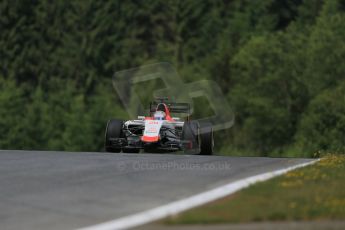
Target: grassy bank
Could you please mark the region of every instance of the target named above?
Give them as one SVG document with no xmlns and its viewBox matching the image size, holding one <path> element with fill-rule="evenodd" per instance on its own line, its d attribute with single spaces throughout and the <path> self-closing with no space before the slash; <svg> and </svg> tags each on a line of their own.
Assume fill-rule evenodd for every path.
<svg viewBox="0 0 345 230">
<path fill-rule="evenodd" d="M 345 219 L 345 185 L 344 181 L 345 173 L 345 155 L 327 155 L 314 165 L 293 171 L 281 176 L 265 182 L 259 183 L 228 197 L 198 208 L 196 208 L 176 216 L 165 219 L 162 223 L 169 224 L 203 224 L 232 223 L 262 221 L 308 220 L 322 220 Z"/>
</svg>

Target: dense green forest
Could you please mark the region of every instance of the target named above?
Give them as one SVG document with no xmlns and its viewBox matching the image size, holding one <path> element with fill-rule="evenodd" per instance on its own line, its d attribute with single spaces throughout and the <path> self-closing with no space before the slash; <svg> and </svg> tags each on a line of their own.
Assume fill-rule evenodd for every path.
<svg viewBox="0 0 345 230">
<path fill-rule="evenodd" d="M 345 0 L 211 0 L 207 1 L 185 0 L 134 0 L 130 1 L 110 0 L 99 1 L 91 0 L 68 1 L 30 0 L 1 0 L 0 5 L 0 149 L 22 149 L 92 151 L 102 151 L 105 123 L 111 117 L 128 117 L 111 83 L 114 72 L 142 65 L 164 61 L 172 63 L 186 83 L 202 79 L 214 80 L 219 84 L 236 113 L 236 123 L 231 129 L 216 133 L 216 145 L 220 154 L 274 156 L 311 156 L 320 151 L 345 152 Z"/>
</svg>

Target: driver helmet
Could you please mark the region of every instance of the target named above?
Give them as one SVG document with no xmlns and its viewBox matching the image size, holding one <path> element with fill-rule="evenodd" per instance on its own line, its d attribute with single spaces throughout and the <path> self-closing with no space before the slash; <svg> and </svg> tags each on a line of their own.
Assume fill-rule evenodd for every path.
<svg viewBox="0 0 345 230">
<path fill-rule="evenodd" d="M 154 120 L 165 120 L 166 116 L 165 112 L 161 111 L 156 111 L 154 114 Z"/>
</svg>

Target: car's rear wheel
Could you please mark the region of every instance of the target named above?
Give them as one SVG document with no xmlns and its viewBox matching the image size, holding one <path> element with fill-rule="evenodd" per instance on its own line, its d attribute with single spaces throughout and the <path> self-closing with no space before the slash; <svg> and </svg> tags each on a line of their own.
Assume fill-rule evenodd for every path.
<svg viewBox="0 0 345 230">
<path fill-rule="evenodd" d="M 201 124 L 200 131 L 200 155 L 211 155 L 213 154 L 214 144 L 214 140 L 212 124 L 210 123 L 203 123 L 205 124 Z"/>
<path fill-rule="evenodd" d="M 105 134 L 105 150 L 108 152 L 117 152 L 115 153 L 121 152 L 121 148 L 112 146 L 111 141 L 111 139 L 117 138 L 121 138 L 122 134 L 122 131 L 123 121 L 114 119 L 108 121 Z"/>
</svg>

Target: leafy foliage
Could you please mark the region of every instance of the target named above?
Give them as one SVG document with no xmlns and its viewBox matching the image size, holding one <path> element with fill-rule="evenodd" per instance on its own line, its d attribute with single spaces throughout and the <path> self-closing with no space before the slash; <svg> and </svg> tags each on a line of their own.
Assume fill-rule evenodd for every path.
<svg viewBox="0 0 345 230">
<path fill-rule="evenodd" d="M 319 95 L 311 101 L 306 112 L 303 116 L 296 137 L 297 145 L 303 149 L 307 150 L 311 150 L 315 152 L 319 150 L 331 150 L 335 152 L 345 152 L 345 147 L 344 143 L 345 137 L 345 82 L 334 89 L 325 90 Z"/>
<path fill-rule="evenodd" d="M 185 81 L 190 82 L 205 78 L 213 80 L 219 84 L 236 111 L 236 125 L 231 129 L 217 134 L 217 147 L 225 154 L 230 144 L 232 151 L 256 155 L 281 155 L 292 146 L 311 155 L 313 151 L 324 149 L 344 151 L 342 103 L 339 99 L 343 93 L 345 68 L 342 63 L 345 58 L 344 0 L 324 1 L 291 0 L 285 1 L 216 0 L 212 1 L 175 0 L 121 1 L 62 1 L 52 2 L 47 0 L 27 1 L 16 1 L 2 0 L 0 4 L 0 119 L 0 149 L 52 149 L 82 151 L 96 151 L 102 149 L 104 128 L 107 118 L 127 116 L 111 84 L 111 76 L 116 71 L 158 61 L 166 61 L 174 64 Z M 156 87 L 152 82 L 147 89 Z M 325 117 L 332 117 L 332 123 Z M 148 95 L 141 95 L 146 100 Z"/>
</svg>

